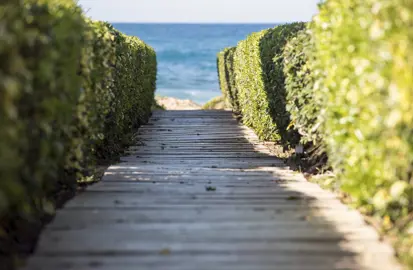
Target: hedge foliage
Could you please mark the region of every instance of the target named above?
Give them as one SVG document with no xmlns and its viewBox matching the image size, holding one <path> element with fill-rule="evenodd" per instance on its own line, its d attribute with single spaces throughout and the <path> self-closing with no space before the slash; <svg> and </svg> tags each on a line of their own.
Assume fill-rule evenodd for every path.
<svg viewBox="0 0 413 270">
<path fill-rule="evenodd" d="M 89 41 L 87 46 L 83 49 L 86 56 L 86 63 L 84 63 L 85 68 L 82 74 L 84 81 L 78 107 L 78 132 L 84 139 L 80 140 L 83 145 L 81 151 L 85 159 L 82 165 L 85 167 L 88 163 L 92 165 L 100 158 L 101 152 L 98 148 L 104 146 L 104 140 L 107 136 L 107 132 L 104 129 L 108 114 L 112 107 L 111 105 L 115 97 L 114 67 L 116 62 L 116 45 L 113 41 L 116 33 L 109 24 L 102 22 L 86 20 L 90 29 L 85 33 L 86 37 Z"/>
<path fill-rule="evenodd" d="M 83 49 L 87 45 L 85 37 L 81 33 L 88 31 L 81 10 L 69 1 L 10 1 L 1 7 L 1 27 L 4 31 L 0 49 L 1 59 L 1 110 L 1 155 L 0 208 L 2 214 L 8 209 L 17 207 L 21 210 L 31 207 L 39 209 L 46 205 L 44 193 L 56 187 L 56 182 L 61 181 L 71 186 L 75 178 L 62 177 L 61 173 L 65 167 L 72 167 L 75 161 L 71 159 L 72 134 L 76 128 L 74 124 L 82 81 L 82 77 L 78 75 L 85 67 L 79 64 L 84 62 Z M 29 200 L 21 203 L 23 197 Z"/>
<path fill-rule="evenodd" d="M 149 117 L 151 111 L 151 107 L 154 102 L 154 93 L 156 86 L 156 72 L 157 68 L 156 61 L 156 56 L 154 50 L 137 38 L 127 36 L 115 30 L 116 58 L 116 63 L 114 67 L 114 84 L 113 93 L 115 97 L 111 104 L 109 113 L 106 117 L 105 138 L 99 148 L 100 158 L 105 159 L 114 155 L 118 155 L 127 144 L 131 142 L 131 131 L 146 121 Z"/>
<path fill-rule="evenodd" d="M 236 49 L 234 57 L 235 83 L 238 93 L 237 97 L 244 123 L 254 129 L 260 138 L 268 140 L 277 140 L 282 142 L 286 145 L 298 143 L 299 137 L 296 131 L 288 128 L 290 123 L 290 114 L 286 111 L 285 96 L 286 94 L 284 82 L 285 78 L 283 70 L 283 50 L 288 40 L 296 35 L 301 30 L 305 27 L 305 23 L 295 23 L 291 24 L 279 25 L 274 28 L 251 34 L 247 39 L 240 42 Z"/>
<path fill-rule="evenodd" d="M 300 141 L 304 143 L 321 144 L 320 126 L 317 120 L 321 106 L 317 96 L 313 94 L 314 77 L 311 69 L 313 53 L 312 39 L 305 23 L 293 23 L 278 26 L 252 34 L 245 40 L 239 42 L 236 48 L 226 49 L 218 54 L 218 68 L 221 88 L 224 93 L 229 93 L 231 88 L 234 89 L 231 94 L 226 95 L 230 100 L 233 110 L 242 114 L 244 123 L 253 128 L 261 139 L 277 141 L 288 147 L 297 145 Z"/>
<path fill-rule="evenodd" d="M 318 121 L 322 105 L 321 101 L 314 91 L 314 71 L 313 46 L 310 33 L 307 28 L 298 32 L 297 36 L 289 40 L 283 51 L 284 63 L 285 86 L 286 92 L 286 110 L 290 113 L 291 121 L 290 126 L 298 131 L 301 136 L 301 140 L 302 144 L 311 143 L 319 147 L 322 143 L 322 136 L 320 130 L 320 121 Z"/>
<path fill-rule="evenodd" d="M 413 210 L 412 176 L 413 146 L 411 137 L 413 113 L 410 90 L 412 70 L 409 65 L 411 54 L 410 44 L 413 40 L 408 29 L 411 10 L 406 4 L 400 3 L 381 5 L 372 2 L 342 1 L 330 0 L 321 5 L 320 13 L 310 25 L 310 32 L 304 23 L 287 24 L 252 34 L 238 44 L 234 56 L 235 84 L 238 92 L 234 99 L 238 101 L 244 123 L 254 128 L 261 139 L 278 141 L 286 145 L 295 145 L 300 138 L 294 129 L 301 135 L 301 142 L 324 143 L 332 166 L 338 174 L 343 189 L 354 197 L 358 205 L 363 205 L 376 212 L 389 215 L 391 221 Z M 375 10 L 371 14 L 366 10 Z"/>
<path fill-rule="evenodd" d="M 227 48 L 225 48 L 225 49 L 217 54 L 217 64 L 218 80 L 220 88 L 222 92 L 222 93 L 226 99 L 229 99 L 228 90 L 228 84 L 225 72 L 225 54 L 227 50 Z"/>
<path fill-rule="evenodd" d="M 53 211 L 53 198 L 60 190 L 73 189 L 80 177 L 91 175 L 94 163 L 103 157 L 108 158 L 118 154 L 127 141 L 132 130 L 148 118 L 154 96 L 156 73 L 156 58 L 153 50 L 137 38 L 125 36 L 106 23 L 91 21 L 84 16 L 80 7 L 71 0 L 7 0 L 0 3 L 0 40 L 0 127 L 0 217 L 3 226 L 6 220 L 17 220 L 17 217 L 36 217 L 45 211 Z"/>
<path fill-rule="evenodd" d="M 238 94 L 236 98 L 239 104 L 244 123 L 254 129 L 260 138 L 265 139 L 279 139 L 279 135 L 276 132 L 276 127 L 270 115 L 267 110 L 269 106 L 266 93 L 264 90 L 265 85 L 262 78 L 263 72 L 261 65 L 259 42 L 264 35 L 266 31 L 255 33 L 253 33 L 247 37 L 247 39 L 238 43 L 234 56 L 235 83 L 238 90 Z M 260 118 L 258 122 L 256 118 Z"/>
<path fill-rule="evenodd" d="M 409 1 L 396 0 L 392 1 L 348 1 L 328 0 L 320 8 L 320 14 L 314 18 L 312 29 L 314 42 L 315 60 L 314 68 L 316 82 L 314 90 L 323 100 L 322 122 L 324 138 L 333 168 L 338 173 L 338 180 L 343 190 L 349 193 L 358 205 L 383 218 L 383 223 L 387 229 L 391 228 L 404 233 L 399 243 L 401 256 L 413 265 L 413 237 L 411 233 L 413 229 L 413 182 L 412 178 L 413 164 L 413 35 L 411 29 L 413 21 L 413 8 Z"/>
<path fill-rule="evenodd" d="M 400 256 L 413 266 L 413 123 L 413 33 L 410 28 L 413 23 L 413 9 L 411 3 L 402 0 L 386 1 L 326 0 L 320 6 L 320 12 L 311 23 L 286 25 L 252 34 L 237 45 L 234 58 L 235 79 L 240 109 L 245 123 L 255 129 L 260 138 L 274 140 L 293 146 L 298 140 L 292 129 L 296 129 L 301 136 L 301 142 L 320 143 L 327 152 L 329 162 L 335 173 L 337 186 L 347 193 L 356 206 L 381 219 L 384 228 L 399 235 L 397 245 Z"/>
<path fill-rule="evenodd" d="M 329 0 L 321 6 L 319 15 L 315 17 L 312 29 L 315 42 L 316 66 L 318 70 L 317 83 L 314 90 L 323 97 L 323 116 L 324 137 L 333 166 L 339 174 L 339 179 L 343 189 L 354 197 L 358 205 L 362 205 L 395 221 L 413 211 L 413 182 L 412 178 L 413 166 L 413 67 L 413 35 L 411 31 L 413 20 L 413 7 L 405 1 L 347 1 Z"/>
<path fill-rule="evenodd" d="M 217 55 L 217 60 L 218 74 L 220 86 L 226 101 L 230 105 L 234 112 L 239 112 L 239 106 L 237 96 L 237 90 L 235 84 L 235 76 L 233 63 L 234 55 L 236 47 L 230 47 L 225 49 Z"/>
</svg>

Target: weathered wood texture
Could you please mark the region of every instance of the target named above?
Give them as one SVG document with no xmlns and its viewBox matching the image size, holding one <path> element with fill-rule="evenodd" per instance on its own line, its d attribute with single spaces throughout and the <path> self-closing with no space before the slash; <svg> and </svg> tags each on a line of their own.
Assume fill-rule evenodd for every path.
<svg viewBox="0 0 413 270">
<path fill-rule="evenodd" d="M 65 206 L 42 234 L 36 254 L 29 260 L 28 270 L 51 270 L 62 269 L 85 270 L 99 269 L 106 270 L 279 270 L 384 269 L 392 270 L 401 269 L 394 257 L 392 248 L 380 241 L 376 232 L 364 223 L 363 218 L 356 212 L 341 204 L 334 195 L 305 180 L 302 175 L 288 169 L 281 160 L 271 156 L 270 152 L 248 128 L 241 126 L 228 111 L 160 111 L 155 113 L 148 124 L 140 129 L 136 146 L 131 147 L 121 163 L 111 166 L 100 183 L 92 186 Z"/>
</svg>

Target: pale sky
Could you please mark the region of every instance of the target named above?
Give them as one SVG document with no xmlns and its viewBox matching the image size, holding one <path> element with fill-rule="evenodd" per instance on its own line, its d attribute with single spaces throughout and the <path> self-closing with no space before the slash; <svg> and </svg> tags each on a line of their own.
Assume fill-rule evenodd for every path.
<svg viewBox="0 0 413 270">
<path fill-rule="evenodd" d="M 79 0 L 80 4 L 91 18 L 98 20 L 102 20 L 112 22 L 184 22 L 186 23 L 197 22 L 248 23 L 270 23 L 300 21 L 309 21 L 317 12 L 317 4 L 321 0 Z"/>
</svg>

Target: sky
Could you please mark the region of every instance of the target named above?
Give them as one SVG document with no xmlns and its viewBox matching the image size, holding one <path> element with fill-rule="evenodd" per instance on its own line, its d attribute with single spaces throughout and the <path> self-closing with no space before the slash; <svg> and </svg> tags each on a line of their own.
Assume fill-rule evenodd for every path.
<svg viewBox="0 0 413 270">
<path fill-rule="evenodd" d="M 272 23 L 302 21 L 309 21 L 317 12 L 317 4 L 321 0 L 79 0 L 80 4 L 90 17 L 94 19 L 112 22 L 161 22 L 165 23 L 169 22 L 192 23 Z"/>
</svg>

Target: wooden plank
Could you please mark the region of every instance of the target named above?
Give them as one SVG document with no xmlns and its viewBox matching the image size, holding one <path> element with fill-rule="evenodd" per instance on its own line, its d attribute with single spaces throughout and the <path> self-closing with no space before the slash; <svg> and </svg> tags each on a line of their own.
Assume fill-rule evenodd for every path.
<svg viewBox="0 0 413 270">
<path fill-rule="evenodd" d="M 213 223 L 229 221 L 235 222 L 252 221 L 274 221 L 274 224 L 289 223 L 308 221 L 314 223 L 329 224 L 331 219 L 328 216 L 334 214 L 335 209 L 331 209 L 322 214 L 318 212 L 309 211 L 303 212 L 273 211 L 266 209 L 259 211 L 252 209 L 247 209 L 236 211 L 230 210 L 226 211 L 210 209 L 201 210 L 191 209 L 158 209 L 154 210 L 150 209 L 113 209 L 103 208 L 92 210 L 89 208 L 80 208 L 72 207 L 61 211 L 49 228 L 65 228 L 93 226 L 96 224 L 137 223 L 172 223 L 185 222 L 189 223 L 204 222 L 209 222 Z M 355 211 L 340 211 L 340 215 L 336 218 L 340 220 L 340 225 L 347 226 L 359 226 L 364 224 L 364 221 Z"/>
<path fill-rule="evenodd" d="M 86 192 L 104 191 L 107 192 L 127 192 L 134 193 L 138 192 L 145 193 L 153 193 L 182 194 L 205 195 L 205 187 L 201 185 L 189 185 L 175 184 L 171 185 L 157 184 L 157 183 L 149 185 L 136 185 L 136 183 L 124 183 L 121 185 L 117 184 L 119 183 L 106 181 L 99 184 L 94 185 L 88 188 Z M 226 187 L 217 181 L 213 183 L 217 183 L 219 188 L 214 193 L 214 195 L 220 195 L 224 194 L 229 195 L 243 195 L 250 194 L 266 196 L 271 196 L 274 194 L 288 194 L 288 196 L 300 196 L 302 193 L 296 190 L 289 190 L 287 185 L 270 185 L 264 190 L 260 187 L 249 187 L 244 186 L 238 187 Z M 323 197 L 328 197 L 335 198 L 334 194 L 323 192 L 316 188 L 306 186 L 305 188 L 312 192 L 311 194 Z"/>
<path fill-rule="evenodd" d="M 229 153 L 189 153 L 191 154 L 185 153 L 178 154 L 174 153 L 169 154 L 165 153 L 153 153 L 135 153 L 129 156 L 125 156 L 121 158 L 121 161 L 129 161 L 152 160 L 157 160 L 162 159 L 166 157 L 169 158 L 182 160 L 187 159 L 195 160 L 194 159 L 206 160 L 210 159 L 210 161 L 215 162 L 220 159 L 235 159 L 240 161 L 253 160 L 257 162 L 260 162 L 265 160 L 270 161 L 274 161 L 274 164 L 280 164 L 279 159 L 274 158 L 274 157 L 263 154 L 262 153 L 259 157 L 257 153 L 250 154 L 241 152 Z"/>
<path fill-rule="evenodd" d="M 187 195 L 153 196 L 141 194 L 113 193 L 108 192 L 104 193 L 86 192 L 78 196 L 76 200 L 73 200 L 67 203 L 67 207 L 78 207 L 82 206 L 89 207 L 123 207 L 146 206 L 158 205 L 179 206 L 187 206 L 229 207 L 243 206 L 251 208 L 259 207 L 270 208 L 297 206 L 307 207 L 310 205 L 316 207 L 335 208 L 344 207 L 338 200 L 330 198 L 323 198 L 323 200 L 317 200 L 311 197 L 305 197 L 291 198 L 287 193 L 286 196 L 278 195 L 274 195 L 270 197 L 248 196 L 242 197 L 231 196 L 220 198 L 214 197 L 197 197 L 194 195 Z"/>
<path fill-rule="evenodd" d="M 66 253 L 72 256 L 77 256 L 87 254 L 111 254 L 116 255 L 129 254 L 138 256 L 159 254 L 163 249 L 168 248 L 174 253 L 183 254 L 215 254 L 219 253 L 226 254 L 265 253 L 281 254 L 294 253 L 298 256 L 303 253 L 318 255 L 324 254 L 326 256 L 339 254 L 348 255 L 352 252 L 362 253 L 367 248 L 374 248 L 376 256 L 391 254 L 391 250 L 382 245 L 373 246 L 378 239 L 372 241 L 367 239 L 347 241 L 342 238 L 330 237 L 329 233 L 325 233 L 326 237 L 318 240 L 312 239 L 314 235 L 311 230 L 305 230 L 302 234 L 298 232 L 295 236 L 290 230 L 286 229 L 277 232 L 293 238 L 276 238 L 271 230 L 255 230 L 253 235 L 247 231 L 226 230 L 215 233 L 215 237 L 211 239 L 202 238 L 203 233 L 207 236 L 208 230 L 203 231 L 191 232 L 177 230 L 171 231 L 158 230 L 153 232 L 135 230 L 119 231 L 105 230 L 87 231 L 83 233 L 76 231 L 68 232 L 58 231 L 45 234 L 39 248 L 39 254 L 51 256 Z M 77 241 L 82 238 L 89 239 L 79 246 Z M 258 235 L 265 232 L 268 234 L 262 240 Z M 188 235 L 201 238 L 202 239 L 188 239 Z M 293 237 L 299 235 L 307 238 L 299 239 Z M 321 230 L 318 236 L 322 236 Z M 247 239 L 252 236 L 255 239 Z M 238 235 L 241 239 L 234 236 Z"/>
<path fill-rule="evenodd" d="M 214 254 L 194 255 L 176 254 L 171 253 L 167 255 L 130 256 L 124 255 L 111 259 L 103 255 L 91 257 L 84 256 L 74 257 L 40 257 L 33 261 L 33 266 L 32 270 L 51 270 L 62 269 L 85 270 L 97 269 L 108 270 L 118 269 L 131 270 L 136 270 L 139 264 L 139 270 L 166 270 L 209 270 L 213 269 L 232 270 L 295 270 L 339 270 L 358 269 L 357 257 L 350 255 L 342 256 L 335 256 L 331 255 L 327 258 L 322 255 L 312 255 L 302 254 L 299 258 L 292 254 L 282 254 L 285 256 L 274 256 L 270 254 Z M 385 269 L 383 268 L 377 268 L 375 270 Z"/>
<path fill-rule="evenodd" d="M 183 154 L 187 155 L 196 154 L 194 155 L 214 153 L 215 154 L 222 154 L 227 155 L 231 154 L 234 155 L 255 154 L 256 157 L 262 156 L 271 154 L 270 151 L 260 150 L 248 149 L 238 149 L 243 152 L 230 153 L 230 148 L 224 149 L 189 149 L 167 148 L 155 147 L 153 148 L 144 148 L 139 151 L 126 151 L 125 154 L 134 155 L 146 154 L 155 155 L 163 155 L 168 154 L 183 155 Z M 250 155 L 253 156 L 255 155 Z"/>
<path fill-rule="evenodd" d="M 158 140 L 154 138 L 153 140 L 144 139 L 140 139 L 136 143 L 136 145 L 142 146 L 149 145 L 163 145 L 182 146 L 182 144 L 197 146 L 207 146 L 211 145 L 218 146 L 218 145 L 223 146 L 237 146 L 241 145 L 245 147 L 245 141 L 241 141 L 244 139 L 236 139 L 236 138 L 231 140 L 231 138 L 221 139 L 202 139 L 180 140 Z M 260 142 L 255 140 L 251 140 L 250 143 L 254 144 L 250 147 L 253 147 L 253 145 L 256 145 Z M 235 142 L 232 144 L 228 144 L 232 142 Z"/>
</svg>

